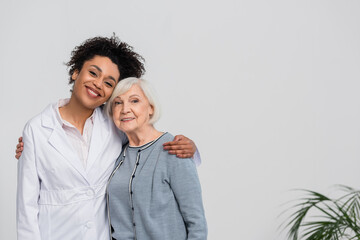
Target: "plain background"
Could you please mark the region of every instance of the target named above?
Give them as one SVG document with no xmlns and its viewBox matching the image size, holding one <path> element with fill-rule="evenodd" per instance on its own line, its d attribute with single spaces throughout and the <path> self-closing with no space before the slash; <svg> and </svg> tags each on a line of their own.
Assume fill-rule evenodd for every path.
<svg viewBox="0 0 360 240">
<path fill-rule="evenodd" d="M 1 111 L 0 226 L 0 239 L 16 239 L 15 208 L 17 163 L 14 157 L 15 146 L 26 121 L 44 109 L 48 104 L 69 96 L 68 76 L 64 62 L 68 61 L 72 49 L 86 39 L 95 36 L 110 36 L 114 32 L 145 58 L 147 72 L 144 78 L 152 82 L 157 91 L 162 104 L 163 116 L 157 125 L 158 129 L 188 136 L 194 140 L 201 152 L 203 163 L 198 169 L 202 185 L 210 240 L 227 239 L 274 240 L 285 239 L 285 235 L 277 229 L 282 220 L 277 216 L 285 209 L 282 204 L 296 197 L 289 189 L 306 188 L 332 194 L 334 184 L 343 184 L 359 188 L 360 128 L 360 1 L 356 0 L 273 0 L 171 1 L 167 0 L 139 1 L 63 1 L 25 1 L 2 0 L 0 4 L 0 76 L 1 86 L 0 103 Z"/>
</svg>

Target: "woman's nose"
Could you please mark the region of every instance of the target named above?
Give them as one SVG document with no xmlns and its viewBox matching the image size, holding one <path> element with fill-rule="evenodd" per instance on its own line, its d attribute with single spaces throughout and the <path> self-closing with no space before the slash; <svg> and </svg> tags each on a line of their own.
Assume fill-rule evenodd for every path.
<svg viewBox="0 0 360 240">
<path fill-rule="evenodd" d="M 124 114 L 130 112 L 130 109 L 129 104 L 124 102 L 123 104 L 122 111 L 120 111 Z"/>
<path fill-rule="evenodd" d="M 97 87 L 95 88 L 101 89 L 102 87 L 102 82 L 103 82 L 102 78 L 97 78 L 93 80 L 93 84 Z"/>
</svg>

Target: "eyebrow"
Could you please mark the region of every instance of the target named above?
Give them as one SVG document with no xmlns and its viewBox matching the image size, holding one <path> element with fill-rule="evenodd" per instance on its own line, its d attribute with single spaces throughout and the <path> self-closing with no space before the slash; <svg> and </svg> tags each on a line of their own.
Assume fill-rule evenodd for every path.
<svg viewBox="0 0 360 240">
<path fill-rule="evenodd" d="M 94 67 L 99 71 L 102 73 L 102 69 L 96 65 L 89 65 L 93 67 Z M 110 75 L 109 78 L 115 82 L 116 85 L 116 81 L 115 78 Z"/>
<path fill-rule="evenodd" d="M 130 98 L 135 96 L 140 97 L 140 96 L 136 94 L 134 94 L 130 96 L 128 97 Z M 119 99 L 121 100 L 121 97 L 120 96 L 116 96 L 114 99 L 114 100 L 118 98 Z"/>
</svg>

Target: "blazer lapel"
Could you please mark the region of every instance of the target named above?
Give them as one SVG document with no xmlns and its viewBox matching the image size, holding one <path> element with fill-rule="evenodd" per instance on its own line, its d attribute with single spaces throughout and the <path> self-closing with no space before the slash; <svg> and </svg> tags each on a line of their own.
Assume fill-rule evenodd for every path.
<svg viewBox="0 0 360 240">
<path fill-rule="evenodd" d="M 70 165 L 87 181 L 86 173 L 84 167 L 77 154 L 70 143 L 67 136 L 59 122 L 56 117 L 55 113 L 52 108 L 48 111 L 44 112 L 42 119 L 43 126 L 53 129 L 48 141 L 63 157 L 64 159 Z M 50 106 L 53 108 L 55 106 Z"/>
<path fill-rule="evenodd" d="M 103 113 L 101 108 L 96 108 L 98 109 L 95 109 L 93 129 L 91 139 L 90 147 L 88 156 L 87 163 L 86 171 L 89 172 L 89 171 L 93 165 L 96 160 L 99 159 L 100 155 L 104 149 L 105 145 L 108 144 L 108 135 L 110 134 L 108 121 L 111 121 L 105 117 Z"/>
</svg>

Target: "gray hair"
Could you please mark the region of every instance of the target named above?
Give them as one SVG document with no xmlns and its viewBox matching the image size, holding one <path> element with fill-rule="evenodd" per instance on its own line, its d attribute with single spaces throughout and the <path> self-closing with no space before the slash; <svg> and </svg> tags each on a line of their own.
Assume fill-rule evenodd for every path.
<svg viewBox="0 0 360 240">
<path fill-rule="evenodd" d="M 149 123 L 154 124 L 159 119 L 161 114 L 160 105 L 157 99 L 155 92 L 149 82 L 143 79 L 141 79 L 133 77 L 129 77 L 121 80 L 120 81 L 115 88 L 112 94 L 112 95 L 106 104 L 105 109 L 106 112 L 109 117 L 112 118 L 112 104 L 114 100 L 116 97 L 125 93 L 134 85 L 136 84 L 137 85 L 141 88 L 153 109 L 153 113 L 150 117 Z"/>
</svg>

